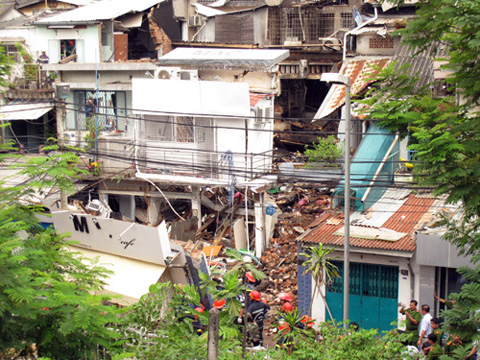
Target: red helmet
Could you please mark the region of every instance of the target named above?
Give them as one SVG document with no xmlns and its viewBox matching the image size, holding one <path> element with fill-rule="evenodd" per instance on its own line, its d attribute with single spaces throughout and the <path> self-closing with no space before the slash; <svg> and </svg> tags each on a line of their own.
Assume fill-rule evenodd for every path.
<svg viewBox="0 0 480 360">
<path fill-rule="evenodd" d="M 285 312 L 292 312 L 293 310 L 293 305 L 289 302 L 287 302 L 283 304 L 282 309 Z"/>
<path fill-rule="evenodd" d="M 225 299 L 219 300 L 218 299 L 214 301 L 213 307 L 218 309 L 222 309 L 225 304 Z"/>
<path fill-rule="evenodd" d="M 313 326 L 314 325 L 314 321 L 311 316 L 305 315 L 301 318 L 301 322 L 306 326 L 309 328 Z"/>
<path fill-rule="evenodd" d="M 283 300 L 291 302 L 292 300 L 292 298 L 290 294 L 288 293 L 280 293 L 279 297 L 282 301 Z"/>
<path fill-rule="evenodd" d="M 194 309 L 196 311 L 200 313 L 203 313 L 204 311 L 205 310 L 201 307 L 198 307 Z"/>
<path fill-rule="evenodd" d="M 252 272 L 250 271 L 249 271 L 245 273 L 245 275 L 248 281 L 250 282 L 254 282 L 256 281 L 254 277 Z"/>
<path fill-rule="evenodd" d="M 260 291 L 259 293 L 257 290 L 254 290 L 250 292 L 250 298 L 253 300 L 260 301 L 261 297 Z"/>
</svg>

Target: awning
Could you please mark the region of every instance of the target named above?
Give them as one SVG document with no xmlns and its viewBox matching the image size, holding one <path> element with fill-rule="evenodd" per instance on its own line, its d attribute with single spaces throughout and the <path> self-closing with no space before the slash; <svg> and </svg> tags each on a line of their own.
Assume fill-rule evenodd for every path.
<svg viewBox="0 0 480 360">
<path fill-rule="evenodd" d="M 45 114 L 54 108 L 50 103 L 25 103 L 23 104 L 16 104 L 2 105 L 0 108 L 0 120 L 33 120 L 37 119 Z"/>
<path fill-rule="evenodd" d="M 116 295 L 121 295 L 121 298 L 113 300 L 123 305 L 129 305 L 138 301 L 142 295 L 148 293 L 149 287 L 153 284 L 157 283 L 165 270 L 166 266 L 126 258 L 110 254 L 103 253 L 87 249 L 74 246 L 70 246 L 70 251 L 75 252 L 79 252 L 85 257 L 93 260 L 98 259 L 97 265 L 105 268 L 113 272 L 106 280 L 106 284 L 104 291 Z"/>
<path fill-rule="evenodd" d="M 373 74 L 377 74 L 389 64 L 391 60 L 391 57 L 386 58 L 384 57 L 380 58 L 376 57 L 366 58 L 362 57 L 361 59 L 349 59 L 344 62 L 340 70 L 340 74 L 344 75 L 350 78 L 351 86 L 351 95 L 358 94 L 373 81 L 368 78 Z M 313 120 L 324 118 L 331 114 L 345 103 L 345 86 L 340 84 L 332 84 L 330 89 L 315 116 L 314 116 Z"/>
</svg>

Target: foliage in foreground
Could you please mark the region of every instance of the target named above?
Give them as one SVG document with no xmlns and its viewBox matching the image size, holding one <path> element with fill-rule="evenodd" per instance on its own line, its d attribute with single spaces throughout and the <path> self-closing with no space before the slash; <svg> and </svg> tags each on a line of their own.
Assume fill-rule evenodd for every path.
<svg viewBox="0 0 480 360">
<path fill-rule="evenodd" d="M 445 355 L 441 357 L 442 360 L 453 359 L 464 359 L 470 351 L 472 347 L 472 343 L 480 340 L 480 334 L 477 330 L 480 319 L 480 263 L 479 265 L 480 256 L 476 256 L 473 260 L 476 264 L 475 268 L 463 267 L 458 268 L 457 272 L 465 278 L 466 282 L 462 287 L 460 292 L 450 294 L 450 298 L 454 301 L 452 308 L 442 311 L 441 316 L 444 320 L 443 329 L 449 333 L 459 335 L 463 342 L 463 346 L 461 346 L 450 356 Z"/>
<path fill-rule="evenodd" d="M 200 300 L 193 286 L 184 286 L 180 292 L 177 288 L 172 294 L 170 284 L 156 284 L 151 287 L 151 293 L 142 297 L 140 302 L 126 309 L 119 328 L 122 339 L 117 345 L 121 343 L 124 348 L 124 353 L 114 356 L 115 360 L 131 358 L 152 359 L 207 359 L 207 332 L 197 337 L 193 324 L 195 315 L 204 324 L 208 324 L 208 310 L 200 314 L 190 306 L 191 302 Z M 343 329 L 342 324 L 335 326 L 329 323 L 324 323 L 320 325 L 321 340 L 317 342 L 314 330 L 303 330 L 294 326 L 300 324 L 300 317 L 296 314 L 285 319 L 293 330 L 288 333 L 278 334 L 286 339 L 284 347 L 246 353 L 244 359 L 299 360 L 316 358 L 334 360 L 352 359 L 357 360 L 403 359 L 408 358 L 404 353 L 405 347 L 401 344 L 399 335 L 392 331 L 381 335 L 375 330 L 361 330 L 354 332 Z M 241 336 L 239 331 L 236 335 L 221 336 L 219 342 L 219 360 L 232 360 L 242 358 Z M 225 316 L 229 313 L 222 311 Z"/>
<path fill-rule="evenodd" d="M 107 273 L 105 269 L 84 263 L 78 256 L 68 250 L 69 242 L 65 241 L 64 236 L 56 234 L 54 230 L 41 228 L 36 215 L 43 212 L 43 207 L 38 205 L 28 205 L 41 193 L 57 186 L 64 189 L 72 188 L 72 177 L 79 172 L 75 167 L 76 157 L 73 153 L 61 153 L 20 161 L 21 167 L 20 172 L 29 178 L 28 184 L 16 187 L 5 187 L 5 180 L 0 181 L 0 190 L 2 194 L 0 198 L 0 357 L 7 353 L 16 354 L 35 343 L 40 355 L 58 359 L 77 359 L 80 353 L 84 359 L 90 358 L 99 346 L 108 347 L 117 334 L 105 325 L 116 319 L 116 308 L 104 305 L 107 296 L 92 295 L 103 285 L 103 280 Z"/>
</svg>

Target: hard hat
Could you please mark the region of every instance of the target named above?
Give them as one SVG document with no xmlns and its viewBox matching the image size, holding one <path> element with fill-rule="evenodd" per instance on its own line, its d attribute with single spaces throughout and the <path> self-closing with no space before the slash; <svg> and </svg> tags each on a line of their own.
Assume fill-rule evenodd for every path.
<svg viewBox="0 0 480 360">
<path fill-rule="evenodd" d="M 282 323 L 279 323 L 279 330 L 288 329 L 289 329 L 289 324 L 284 322 L 280 322 Z"/>
<path fill-rule="evenodd" d="M 221 300 L 215 300 L 213 306 L 213 307 L 218 309 L 222 309 L 225 304 L 225 300 L 223 299 Z"/>
<path fill-rule="evenodd" d="M 287 302 L 283 304 L 282 309 L 285 312 L 289 312 L 293 311 L 293 305 L 289 302 Z"/>
<path fill-rule="evenodd" d="M 254 277 L 252 272 L 250 271 L 249 271 L 245 273 L 245 275 L 248 281 L 250 282 L 254 282 L 256 281 Z"/>
<path fill-rule="evenodd" d="M 205 310 L 201 307 L 198 307 L 194 309 L 196 311 L 200 313 L 203 313 L 204 311 Z"/>
<path fill-rule="evenodd" d="M 301 318 L 301 322 L 306 326 L 310 328 L 311 327 L 314 325 L 314 321 L 311 316 L 305 315 Z"/>
<path fill-rule="evenodd" d="M 279 297 L 282 301 L 283 300 L 291 302 L 292 300 L 292 298 L 290 294 L 288 293 L 280 293 Z"/>
<path fill-rule="evenodd" d="M 250 298 L 253 300 L 260 301 L 261 297 L 260 291 L 259 293 L 257 290 L 254 290 L 250 292 Z"/>
</svg>

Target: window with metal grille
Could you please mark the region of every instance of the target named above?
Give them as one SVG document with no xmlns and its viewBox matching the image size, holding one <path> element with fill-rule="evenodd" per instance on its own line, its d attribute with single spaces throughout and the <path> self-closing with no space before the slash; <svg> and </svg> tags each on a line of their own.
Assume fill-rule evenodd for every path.
<svg viewBox="0 0 480 360">
<path fill-rule="evenodd" d="M 119 91 L 99 91 L 98 93 L 94 91 L 75 91 L 74 96 L 75 116 L 73 121 L 67 121 L 66 128 L 73 129 L 86 130 L 89 121 L 95 121 L 95 126 L 98 126 L 99 130 L 106 131 L 126 131 L 126 96 L 125 92 Z"/>
<path fill-rule="evenodd" d="M 206 142 L 213 143 L 213 132 L 210 118 L 199 118 L 188 116 L 171 116 L 149 115 L 145 115 L 144 136 L 147 140 L 153 140 L 169 142 L 194 143 L 202 143 Z"/>
<path fill-rule="evenodd" d="M 20 56 L 19 52 L 16 46 L 12 44 L 3 44 L 5 45 L 0 45 L 0 46 L 4 47 L 5 53 L 5 55 L 16 62 L 20 62 L 21 59 Z"/>
<path fill-rule="evenodd" d="M 369 39 L 369 48 L 372 49 L 385 49 L 383 48 L 393 49 L 394 47 L 394 39 L 389 37 L 384 38 L 384 37 L 377 36 L 377 37 Z"/>
<path fill-rule="evenodd" d="M 354 27 L 354 22 L 353 15 L 350 11 L 349 13 L 341 13 L 342 25 L 342 27 L 346 29 L 350 29 Z"/>
<path fill-rule="evenodd" d="M 328 13 L 322 12 L 322 9 L 314 7 L 297 7 L 293 8 L 268 8 L 268 23 L 267 38 L 270 45 L 282 45 L 286 42 L 294 42 L 299 41 L 304 43 L 317 44 L 320 42 L 319 38 L 330 37 L 336 31 L 335 24 L 337 23 L 340 25 L 348 20 L 340 21 L 336 21 L 340 14 Z"/>
</svg>

